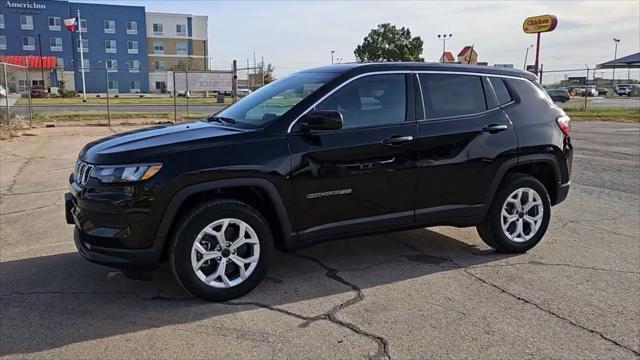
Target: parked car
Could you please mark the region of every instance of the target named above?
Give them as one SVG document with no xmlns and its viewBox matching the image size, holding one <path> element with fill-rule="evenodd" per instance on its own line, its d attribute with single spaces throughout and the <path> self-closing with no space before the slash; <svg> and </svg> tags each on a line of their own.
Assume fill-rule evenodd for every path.
<svg viewBox="0 0 640 360">
<path fill-rule="evenodd" d="M 550 89 L 552 90 L 547 90 L 547 92 L 552 100 L 555 102 L 559 102 L 564 103 L 570 100 L 570 96 L 568 91 L 566 90 L 568 89 Z"/>
<path fill-rule="evenodd" d="M 619 85 L 615 85 L 614 90 L 615 93 L 620 96 L 629 96 L 631 92 L 632 85 L 630 84 L 617 84 Z"/>
<path fill-rule="evenodd" d="M 33 85 L 35 86 L 31 86 L 30 90 L 32 99 L 33 98 L 42 97 L 46 96 L 46 92 L 44 88 L 43 87 L 38 85 Z"/>
<path fill-rule="evenodd" d="M 603 87 L 599 87 L 598 89 L 597 87 L 597 95 L 602 95 L 606 96 L 608 93 L 608 88 Z"/>
<path fill-rule="evenodd" d="M 576 96 L 582 96 L 593 97 L 598 95 L 598 93 L 597 89 L 593 86 L 589 86 L 585 87 L 576 87 L 574 91 Z"/>
<path fill-rule="evenodd" d="M 240 88 L 236 90 L 239 97 L 243 97 L 248 95 L 252 93 L 253 92 L 249 89 L 244 88 Z"/>
<path fill-rule="evenodd" d="M 75 225 L 74 237 L 79 253 L 89 261 L 125 269 L 125 273 L 156 268 L 161 261 L 168 261 L 174 275 L 187 292 L 209 301 L 225 301 L 246 294 L 260 283 L 274 258 L 274 249 L 295 250 L 320 241 L 438 225 L 475 226 L 481 238 L 490 246 L 505 253 L 524 253 L 540 242 L 550 222 L 552 206 L 562 202 L 568 195 L 573 154 L 569 116 L 554 104 L 532 74 L 519 70 L 478 66 L 417 63 L 337 64 L 298 72 L 270 83 L 216 114 L 199 121 L 123 133 L 88 143 L 80 152 L 65 195 L 66 221 Z"/>
<path fill-rule="evenodd" d="M 7 96 L 7 92 L 5 88 L 1 85 L 0 86 L 0 98 L 3 98 Z"/>
</svg>

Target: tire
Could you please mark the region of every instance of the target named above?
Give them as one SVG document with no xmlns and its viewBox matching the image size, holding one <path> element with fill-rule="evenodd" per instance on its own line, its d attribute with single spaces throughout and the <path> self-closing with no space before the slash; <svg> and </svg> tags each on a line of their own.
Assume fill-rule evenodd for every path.
<svg viewBox="0 0 640 360">
<path fill-rule="evenodd" d="M 169 250 L 169 262 L 175 277 L 182 287 L 192 295 L 208 301 L 221 302 L 237 298 L 247 293 L 256 287 L 264 277 L 273 255 L 273 239 L 270 227 L 264 217 L 256 210 L 245 203 L 230 199 L 217 199 L 197 206 L 181 219 L 174 234 Z"/>
<path fill-rule="evenodd" d="M 548 192 L 544 185 L 534 177 L 528 175 L 515 173 L 506 175 L 493 199 L 483 224 L 476 227 L 480 236 L 485 243 L 499 252 L 510 253 L 523 253 L 531 249 L 542 239 L 549 225 L 551 210 L 550 200 Z M 523 205 L 531 207 L 525 212 Z M 519 201 L 520 211 L 516 208 Z M 503 230 L 503 223 L 506 227 Z"/>
</svg>

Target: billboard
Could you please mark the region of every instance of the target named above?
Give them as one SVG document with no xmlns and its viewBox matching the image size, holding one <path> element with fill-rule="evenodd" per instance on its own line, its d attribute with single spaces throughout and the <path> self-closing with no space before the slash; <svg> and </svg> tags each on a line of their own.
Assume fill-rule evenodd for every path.
<svg viewBox="0 0 640 360">
<path fill-rule="evenodd" d="M 207 91 L 228 92 L 232 92 L 232 82 L 233 76 L 231 71 L 193 71 L 185 72 L 175 71 L 175 88 L 178 93 L 186 91 L 187 89 L 192 92 L 203 92 Z M 171 75 L 168 75 L 168 80 L 173 80 Z M 170 83 L 168 89 L 172 88 Z"/>
</svg>

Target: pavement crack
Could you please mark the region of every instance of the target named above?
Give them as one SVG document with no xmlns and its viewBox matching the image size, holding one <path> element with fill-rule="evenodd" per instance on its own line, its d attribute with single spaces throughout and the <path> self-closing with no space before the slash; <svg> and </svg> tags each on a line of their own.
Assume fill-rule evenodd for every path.
<svg viewBox="0 0 640 360">
<path fill-rule="evenodd" d="M 481 268 L 485 268 L 506 267 L 523 265 L 542 266 L 547 266 L 566 267 L 584 270 L 588 270 L 619 273 L 631 274 L 635 274 L 640 275 L 640 272 L 628 270 L 624 270 L 603 268 L 599 268 L 595 267 L 578 265 L 563 263 L 551 263 L 536 261 L 530 261 L 528 262 L 522 262 L 502 264 L 497 264 L 481 265 L 471 266 L 470 269 Z"/>
<path fill-rule="evenodd" d="M 355 284 L 348 281 L 338 274 L 339 270 L 328 266 L 321 261 L 313 257 L 296 253 L 295 256 L 314 262 L 325 270 L 325 276 L 330 279 L 349 287 L 355 293 L 354 297 L 339 304 L 331 308 L 328 312 L 311 318 L 300 326 L 305 327 L 311 323 L 318 320 L 325 319 L 335 324 L 345 328 L 359 335 L 374 341 L 378 347 L 377 352 L 369 358 L 376 359 L 391 359 L 389 352 L 389 345 L 387 340 L 383 337 L 364 330 L 356 325 L 340 319 L 337 315 L 339 311 L 358 303 L 364 300 L 365 295 L 361 288 Z"/>
<path fill-rule="evenodd" d="M 315 318 L 306 316 L 299 314 L 283 309 L 277 307 L 262 303 L 253 301 L 229 301 L 225 302 L 220 303 L 222 304 L 232 306 L 253 306 L 269 310 L 295 318 L 299 320 L 302 320 L 306 322 L 315 320 Z"/>
<path fill-rule="evenodd" d="M 473 268 L 468 268 L 459 264 L 454 260 L 449 258 L 431 255 L 427 254 L 422 250 L 412 245 L 400 240 L 395 240 L 397 241 L 405 246 L 423 254 L 443 259 L 445 259 L 462 272 L 476 280 L 486 285 L 498 290 L 502 293 L 533 307 L 545 313 L 563 321 L 577 328 L 598 336 L 612 344 L 624 349 L 640 357 L 640 352 L 629 347 L 611 338 L 596 330 L 591 329 L 576 322 L 553 311 L 545 308 L 538 304 L 497 285 L 477 275 L 469 270 Z"/>
<path fill-rule="evenodd" d="M 10 212 L 0 213 L 0 216 L 9 215 L 11 215 L 25 213 L 46 208 L 58 205 L 58 203 L 54 203 L 52 204 L 46 205 L 28 209 L 14 211 Z"/>
<path fill-rule="evenodd" d="M 22 195 L 39 194 L 55 192 L 64 191 L 68 189 L 69 188 L 63 188 L 53 189 L 37 191 L 23 192 L 18 193 L 12 192 L 10 192 L 0 193 L 0 196 L 17 196 Z"/>
</svg>

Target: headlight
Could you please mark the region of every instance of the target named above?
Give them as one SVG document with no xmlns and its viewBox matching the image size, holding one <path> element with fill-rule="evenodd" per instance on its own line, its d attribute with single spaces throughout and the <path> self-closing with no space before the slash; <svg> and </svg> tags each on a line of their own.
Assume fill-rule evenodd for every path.
<svg viewBox="0 0 640 360">
<path fill-rule="evenodd" d="M 133 182 L 146 180 L 152 177 L 162 168 L 162 164 L 158 163 L 152 163 L 148 164 L 137 164 L 127 165 L 105 166 L 96 165 L 92 172 L 91 176 L 98 179 L 100 182 L 105 183 Z"/>
</svg>

